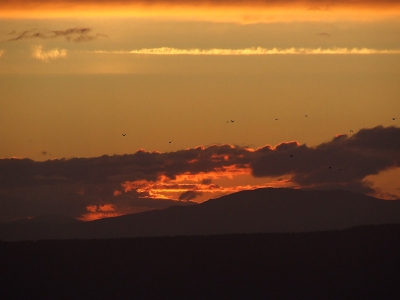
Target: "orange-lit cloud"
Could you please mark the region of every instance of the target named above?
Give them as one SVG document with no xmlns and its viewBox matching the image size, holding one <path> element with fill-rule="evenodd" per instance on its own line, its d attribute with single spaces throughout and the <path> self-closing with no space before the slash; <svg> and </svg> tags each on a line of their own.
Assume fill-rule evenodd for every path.
<svg viewBox="0 0 400 300">
<path fill-rule="evenodd" d="M 137 192 L 141 198 L 168 199 L 173 199 L 177 201 L 190 201 L 201 202 L 212 197 L 224 195 L 244 190 L 248 190 L 267 187 L 292 187 L 293 183 L 289 180 L 282 180 L 269 182 L 265 184 L 239 185 L 221 186 L 210 181 L 182 180 L 179 175 L 175 180 L 173 180 L 166 178 L 161 178 L 157 181 L 140 181 L 126 182 L 122 184 L 126 193 L 133 191 Z M 224 174 L 220 174 L 220 178 L 224 177 Z"/>
<path fill-rule="evenodd" d="M 173 179 L 165 176 L 161 176 L 155 181 L 140 180 L 123 182 L 122 186 L 125 193 L 135 191 L 143 198 L 169 199 L 173 199 L 181 201 L 185 201 L 192 200 L 204 194 L 208 194 L 208 197 L 214 194 L 227 194 L 246 189 L 252 189 L 265 186 L 256 185 L 238 186 L 219 186 L 212 181 L 224 178 L 232 178 L 239 175 L 251 175 L 251 170 L 249 167 L 245 168 L 236 168 L 235 165 L 220 171 L 206 172 L 202 172 L 195 174 L 186 173 L 178 175 Z"/>
<path fill-rule="evenodd" d="M 275 48 L 269 48 L 255 47 L 240 49 L 184 49 L 165 47 L 158 48 L 149 48 L 127 51 L 100 51 L 102 50 L 95 51 L 95 53 L 120 54 L 154 55 L 192 55 L 196 56 L 200 55 L 209 56 L 238 56 L 261 55 L 357 55 L 380 54 L 400 54 L 400 49 L 381 49 L 359 48 L 325 48 L 327 49 L 319 48 L 287 48 L 283 49 Z"/>
<path fill-rule="evenodd" d="M 16 0 L 3 0 L 0 4 L 0 17 L 15 18 L 41 18 L 78 17 L 143 17 L 159 18 L 181 20 L 201 20 L 219 22 L 240 22 L 244 23 L 263 22 L 316 21 L 322 21 L 326 22 L 338 20 L 373 20 L 391 17 L 399 17 L 400 5 L 398 1 L 385 0 L 381 1 L 363 0 L 356 1 L 350 0 L 323 0 L 319 1 L 311 0 L 255 0 L 251 1 L 235 0 L 139 0 Z"/>
<path fill-rule="evenodd" d="M 79 219 L 85 221 L 90 221 L 102 218 L 119 216 L 118 212 L 117 214 L 116 212 L 115 205 L 111 204 L 105 204 L 103 205 L 89 205 L 86 207 L 87 213 L 83 214 Z"/>
<path fill-rule="evenodd" d="M 46 51 L 43 50 L 43 46 L 35 46 L 34 48 L 33 46 L 33 51 L 32 56 L 35 58 L 46 62 L 50 60 L 54 60 L 60 58 L 65 58 L 67 55 L 67 50 L 63 49 L 53 49 Z"/>
</svg>

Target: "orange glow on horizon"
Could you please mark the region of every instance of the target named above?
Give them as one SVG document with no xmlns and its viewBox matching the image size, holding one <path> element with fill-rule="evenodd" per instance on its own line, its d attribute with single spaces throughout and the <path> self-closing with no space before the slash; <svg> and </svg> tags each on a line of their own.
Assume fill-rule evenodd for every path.
<svg viewBox="0 0 400 300">
<path fill-rule="evenodd" d="M 172 20 L 187 20 L 221 22 L 256 23 L 307 21 L 322 21 L 326 22 L 351 20 L 362 21 L 372 21 L 400 17 L 400 3 L 395 3 L 388 1 L 379 2 L 367 1 L 347 2 L 336 3 L 332 1 L 323 1 L 317 5 L 311 1 L 302 1 L 298 3 L 276 3 L 233 1 L 224 1 L 211 3 L 208 1 L 191 3 L 187 1 L 155 1 L 150 4 L 139 1 L 108 1 L 98 2 L 91 0 L 76 1 L 70 0 L 46 1 L 30 1 L 15 0 L 7 3 L 0 3 L 0 18 L 16 19 L 21 18 L 58 18 L 81 17 L 95 18 L 102 17 L 123 17 L 146 18 Z"/>
<path fill-rule="evenodd" d="M 114 204 L 105 204 L 103 205 L 88 205 L 86 208 L 87 213 L 83 215 L 79 218 L 77 219 L 84 221 L 91 221 L 103 218 L 120 216 L 121 214 L 116 212 L 116 208 Z"/>
<path fill-rule="evenodd" d="M 218 180 L 225 178 L 233 179 L 234 175 L 251 176 L 251 170 L 248 168 L 242 170 L 238 169 L 239 172 L 235 174 L 231 170 L 225 173 L 223 172 L 216 172 L 193 174 L 186 174 L 178 175 L 174 180 L 164 176 L 160 176 L 159 180 L 154 182 L 143 180 L 133 181 L 131 182 L 127 181 L 122 184 L 125 193 L 135 191 L 142 195 L 138 196 L 141 198 L 162 199 L 180 201 L 180 195 L 186 192 L 191 192 L 195 194 L 195 196 L 189 200 L 200 203 L 205 201 L 214 195 L 221 196 L 244 190 L 249 190 L 258 188 L 273 187 L 292 187 L 293 185 L 290 179 L 270 181 L 264 184 L 241 184 L 233 185 L 225 184 L 222 186 L 213 182 L 212 180 Z M 235 167 L 231 165 L 231 169 Z"/>
</svg>

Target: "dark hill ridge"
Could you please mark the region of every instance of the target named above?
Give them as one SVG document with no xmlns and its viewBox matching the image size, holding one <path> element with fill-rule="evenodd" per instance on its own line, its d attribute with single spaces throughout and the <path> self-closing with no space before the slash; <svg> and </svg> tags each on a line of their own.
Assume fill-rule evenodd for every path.
<svg viewBox="0 0 400 300">
<path fill-rule="evenodd" d="M 50 227 L 42 224 L 18 225 L 4 224 L 0 226 L 0 239 L 5 240 L 51 239 L 78 238 L 82 239 L 95 238 L 124 238 L 146 236 L 208 235 L 239 233 L 278 232 L 306 232 L 342 229 L 362 225 L 377 224 L 400 223 L 400 200 L 381 200 L 372 197 L 341 190 L 319 191 L 265 188 L 253 190 L 243 191 L 207 201 L 201 204 L 186 206 L 175 206 L 164 209 L 123 216 L 73 224 L 54 225 Z"/>
</svg>

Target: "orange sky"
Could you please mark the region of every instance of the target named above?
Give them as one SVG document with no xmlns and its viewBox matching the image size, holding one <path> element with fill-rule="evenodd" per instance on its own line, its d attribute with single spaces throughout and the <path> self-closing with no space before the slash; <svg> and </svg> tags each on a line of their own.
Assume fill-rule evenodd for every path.
<svg viewBox="0 0 400 300">
<path fill-rule="evenodd" d="M 75 0 L 10 0 L 0 2 L 0 17 L 7 18 L 48 18 L 71 17 L 146 17 L 166 19 L 201 20 L 220 22 L 235 22 L 246 23 L 263 22 L 318 21 L 359 20 L 376 20 L 400 16 L 400 3 L 396 1 L 373 1 L 369 0 L 355 1 L 295 1 L 291 0 L 283 1 L 251 1 L 231 0 L 201 1 L 165 0 L 145 1 L 123 0 L 116 1 L 106 0 L 85 0 L 81 1 Z"/>
<path fill-rule="evenodd" d="M 277 1 L 192 1 L 30 0 L 0 0 L 0 179 L 0 221 L 51 213 L 63 214 L 87 220 L 136 212 L 192 201 L 199 202 L 231 192 L 265 186 L 321 188 L 343 188 L 389 199 L 400 197 L 399 175 L 400 63 L 400 1 Z"/>
</svg>

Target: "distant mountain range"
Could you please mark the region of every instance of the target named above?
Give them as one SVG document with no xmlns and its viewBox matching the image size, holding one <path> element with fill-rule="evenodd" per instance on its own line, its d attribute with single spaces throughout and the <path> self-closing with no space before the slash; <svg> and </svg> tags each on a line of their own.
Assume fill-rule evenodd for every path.
<svg viewBox="0 0 400 300">
<path fill-rule="evenodd" d="M 64 216 L 45 216 L 23 221 L 0 224 L 0 240 L 7 240 L 72 239 L 90 239 L 123 238 L 151 236 L 206 235 L 241 233 L 280 232 L 307 232 L 343 229 L 361 225 L 367 225 L 400 223 L 400 200 L 383 200 L 364 195 L 341 190 L 329 190 L 319 191 L 271 188 L 243 191 L 207 201 L 197 205 L 181 206 L 174 206 L 161 210 L 156 210 L 87 222 L 78 221 Z"/>
</svg>

